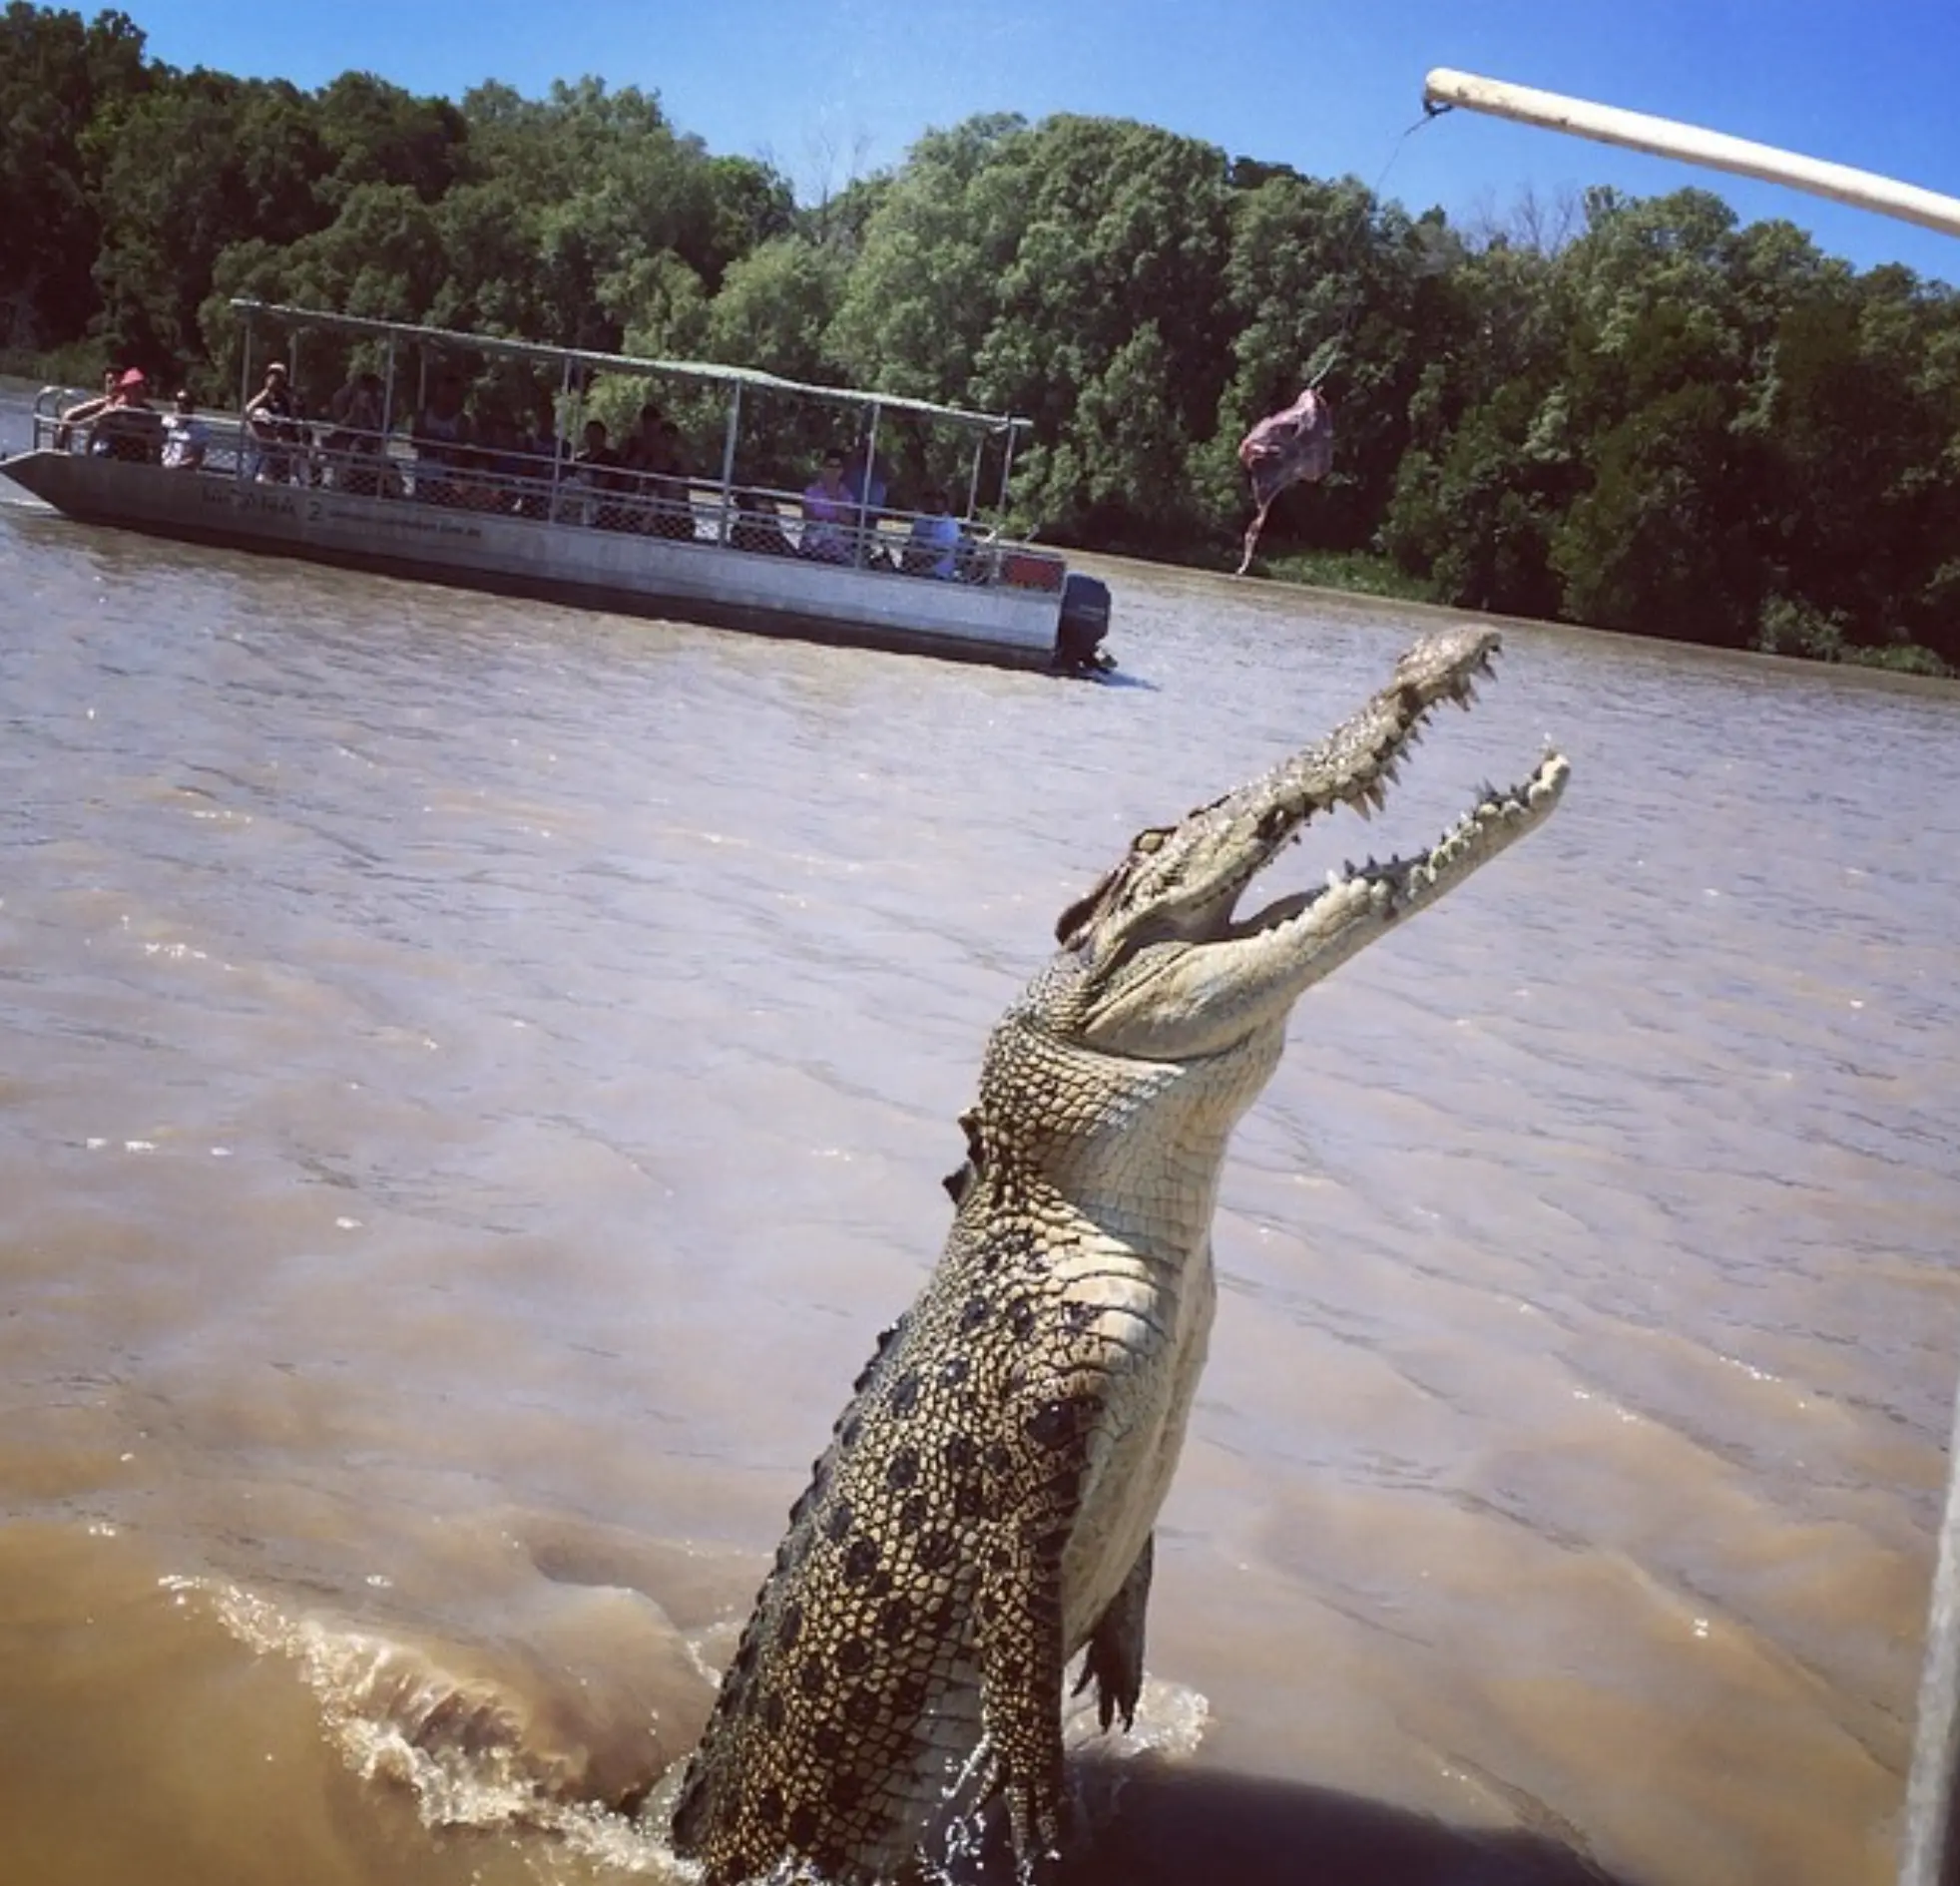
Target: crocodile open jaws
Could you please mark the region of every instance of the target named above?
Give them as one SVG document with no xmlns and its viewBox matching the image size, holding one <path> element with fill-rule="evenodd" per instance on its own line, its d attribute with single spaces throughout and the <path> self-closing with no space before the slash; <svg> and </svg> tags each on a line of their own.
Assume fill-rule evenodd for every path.
<svg viewBox="0 0 1960 1886">
<path fill-rule="evenodd" d="M 1131 1717 L 1140 1691 L 1153 1527 L 1176 1464 L 1208 1342 L 1216 1294 L 1209 1235 L 1227 1137 L 1279 1062 L 1289 1010 L 1302 992 L 1404 916 L 1423 908 L 1549 816 L 1567 783 L 1568 761 L 1552 752 L 1515 788 L 1488 788 L 1428 851 L 1330 874 L 1323 885 L 1239 917 L 1240 893 L 1317 812 L 1379 806 L 1409 746 L 1440 703 L 1469 704 L 1499 645 L 1496 634 L 1461 632 L 1423 640 L 1401 659 L 1389 684 L 1327 737 L 1176 824 L 1141 832 L 1118 867 L 1059 920 L 1060 951 L 1005 1014 L 988 1043 L 945 1250 L 912 1308 L 884 1334 L 798 1501 L 672 1813 L 677 1851 L 701 1861 L 706 1886 L 812 1877 L 851 1886 L 891 1877 L 955 1818 L 1000 1798 L 1022 1877 L 1050 1872 L 1064 1832 L 1062 1701 L 1066 1664 L 1080 1652 L 1104 1722 Z"/>
</svg>

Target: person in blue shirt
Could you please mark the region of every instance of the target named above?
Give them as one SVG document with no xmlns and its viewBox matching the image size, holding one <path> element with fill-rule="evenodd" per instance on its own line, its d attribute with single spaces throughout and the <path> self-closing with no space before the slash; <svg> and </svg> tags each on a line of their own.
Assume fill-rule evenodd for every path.
<svg viewBox="0 0 1960 1886">
<path fill-rule="evenodd" d="M 850 456 L 842 481 L 853 506 L 867 506 L 869 514 L 868 522 L 875 523 L 877 515 L 885 506 L 888 491 L 889 468 L 873 451 L 871 439 L 863 439 Z"/>
<path fill-rule="evenodd" d="M 949 514 L 947 497 L 943 489 L 933 488 L 924 493 L 921 514 L 914 518 L 903 558 L 903 568 L 908 573 L 949 580 L 957 576 L 960 521 Z"/>
<path fill-rule="evenodd" d="M 830 563 L 851 562 L 851 532 L 855 524 L 856 506 L 846 491 L 843 455 L 834 449 L 824 454 L 817 479 L 805 489 L 800 500 L 804 519 L 798 549 L 802 557 Z"/>
</svg>

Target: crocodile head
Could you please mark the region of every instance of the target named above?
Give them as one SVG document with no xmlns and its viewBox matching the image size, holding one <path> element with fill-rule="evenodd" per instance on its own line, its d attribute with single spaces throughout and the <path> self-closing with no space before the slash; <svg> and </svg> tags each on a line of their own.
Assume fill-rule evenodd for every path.
<svg viewBox="0 0 1960 1886">
<path fill-rule="evenodd" d="M 1299 994 L 1404 916 L 1429 904 L 1548 817 L 1564 790 L 1570 768 L 1564 756 L 1549 751 L 1526 780 L 1507 789 L 1484 785 L 1471 806 L 1427 850 L 1330 872 L 1321 886 L 1280 898 L 1248 916 L 1237 914 L 1242 893 L 1315 815 L 1346 804 L 1365 816 L 1382 805 L 1404 757 L 1441 704 L 1472 705 L 1477 679 L 1491 675 L 1501 640 L 1495 633 L 1463 631 L 1424 639 L 1403 656 L 1387 686 L 1329 735 L 1173 825 L 1144 830 L 1101 885 L 1064 913 L 1056 928 L 1067 972 L 1046 981 L 1044 1022 L 1056 1032 L 1103 1053 L 1144 1060 L 1181 1061 L 1225 1052 L 1281 1023 Z"/>
</svg>

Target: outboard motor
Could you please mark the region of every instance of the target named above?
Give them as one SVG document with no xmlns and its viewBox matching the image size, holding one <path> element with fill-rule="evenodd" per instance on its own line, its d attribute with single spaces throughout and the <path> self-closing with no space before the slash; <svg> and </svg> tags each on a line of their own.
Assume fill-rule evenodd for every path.
<svg viewBox="0 0 1960 1886">
<path fill-rule="evenodd" d="M 1114 658 L 1100 648 L 1108 632 L 1111 616 L 1111 594 L 1107 584 L 1083 574 L 1070 572 L 1065 579 L 1053 665 L 1056 673 L 1075 676 L 1103 673 L 1115 666 Z"/>
</svg>

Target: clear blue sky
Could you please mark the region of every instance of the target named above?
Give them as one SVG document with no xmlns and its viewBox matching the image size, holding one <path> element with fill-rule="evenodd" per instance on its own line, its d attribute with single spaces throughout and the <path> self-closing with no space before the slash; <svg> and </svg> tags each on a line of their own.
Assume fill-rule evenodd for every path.
<svg viewBox="0 0 1960 1886">
<path fill-rule="evenodd" d="M 1415 212 L 1438 203 L 1455 219 L 1507 207 L 1526 186 L 1545 198 L 1596 182 L 1648 196 L 1693 183 L 1724 196 L 1744 220 L 1785 217 L 1860 266 L 1891 260 L 1960 283 L 1960 239 L 1768 187 L 1457 112 L 1395 146 L 1419 112 L 1423 73 L 1442 65 L 1686 120 L 1960 196 L 1960 124 L 1952 89 L 1960 64 L 1960 4 L 1950 0 L 123 0 L 160 59 L 316 86 L 349 68 L 369 70 L 414 91 L 452 96 L 489 77 L 536 95 L 554 78 L 598 77 L 659 92 L 671 121 L 719 153 L 766 157 L 793 178 L 803 199 L 900 158 L 919 132 L 982 112 L 1081 113 L 1131 117 L 1316 175 L 1355 174 L 1383 191 Z"/>
</svg>

